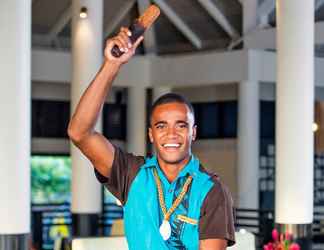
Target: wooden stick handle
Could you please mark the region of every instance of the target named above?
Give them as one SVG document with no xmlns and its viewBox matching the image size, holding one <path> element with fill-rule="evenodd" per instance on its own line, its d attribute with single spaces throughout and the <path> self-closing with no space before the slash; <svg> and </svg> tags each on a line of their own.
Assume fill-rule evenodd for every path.
<svg viewBox="0 0 324 250">
<path fill-rule="evenodd" d="M 152 4 L 145 11 L 139 18 L 135 20 L 135 21 L 129 28 L 132 34 L 130 37 L 131 43 L 134 43 L 140 36 L 144 34 L 145 30 L 149 28 L 154 22 L 158 17 L 160 14 L 160 10 L 156 5 Z M 111 52 L 114 57 L 120 57 L 120 56 L 125 53 L 120 51 L 117 45 L 116 45 L 112 48 Z"/>
</svg>

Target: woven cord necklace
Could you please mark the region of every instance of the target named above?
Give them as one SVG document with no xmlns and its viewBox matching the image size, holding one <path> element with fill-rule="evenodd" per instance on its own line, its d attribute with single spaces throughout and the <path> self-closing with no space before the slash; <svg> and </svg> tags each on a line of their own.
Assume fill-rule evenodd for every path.
<svg viewBox="0 0 324 250">
<path fill-rule="evenodd" d="M 170 238 L 171 234 L 171 228 L 169 220 L 171 215 L 175 210 L 181 202 L 183 199 L 188 190 L 190 184 L 192 180 L 192 176 L 188 176 L 188 177 L 185 182 L 179 195 L 173 203 L 170 209 L 167 212 L 166 206 L 164 200 L 164 196 L 160 179 L 156 170 L 156 169 L 153 170 L 155 181 L 157 186 L 159 202 L 162 211 L 164 216 L 164 218 L 159 230 L 161 235 L 164 240 L 168 240 Z"/>
</svg>

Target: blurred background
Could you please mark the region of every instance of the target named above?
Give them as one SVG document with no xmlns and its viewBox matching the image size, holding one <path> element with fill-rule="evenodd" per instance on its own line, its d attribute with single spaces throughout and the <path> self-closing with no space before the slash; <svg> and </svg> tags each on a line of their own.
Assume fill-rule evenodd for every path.
<svg viewBox="0 0 324 250">
<path fill-rule="evenodd" d="M 288 182 L 295 178 L 294 185 L 308 192 L 305 197 L 285 208 L 293 214 L 297 207 L 310 207 L 307 211 L 313 221 L 296 219 L 296 224 L 308 224 L 307 240 L 311 242 L 312 248 L 305 247 L 301 249 L 324 249 L 324 115 L 324 4 L 324 0 L 288 1 L 286 5 L 279 1 L 269 0 L 60 0 L 2 0 L 0 4 L 3 14 L 0 18 L 0 61 L 3 91 L 0 112 L 3 122 L 0 151 L 2 190 L 1 218 L 5 221 L 0 228 L 1 239 L 6 241 L 6 235 L 27 235 L 35 249 L 55 249 L 55 240 L 64 238 L 69 240 L 74 236 L 110 236 L 113 223 L 123 218 L 123 210 L 118 201 L 96 181 L 91 165 L 69 141 L 66 133 L 70 116 L 81 94 L 99 69 L 103 59 L 103 51 L 106 39 L 117 34 L 121 26 L 129 26 L 153 2 L 161 8 L 161 15 L 151 29 L 145 33 L 145 40 L 139 47 L 134 58 L 122 68 L 109 94 L 96 128 L 118 146 L 133 153 L 146 155 L 154 153 L 147 136 L 148 118 L 151 105 L 162 93 L 173 92 L 181 94 L 193 103 L 198 129 L 198 138 L 192 149 L 206 168 L 217 172 L 232 192 L 237 213 L 236 230 L 253 232 L 258 250 L 271 239 L 271 231 L 276 224 L 295 224 L 290 220 L 276 219 L 276 165 L 277 129 L 284 126 L 278 120 L 278 110 L 288 110 L 290 122 L 284 124 L 294 132 L 295 137 L 304 137 L 295 129 L 301 121 L 309 121 L 310 126 L 304 131 L 310 139 L 302 142 L 311 160 L 298 166 L 300 152 L 305 152 L 304 147 L 296 150 L 294 141 L 285 140 L 293 152 L 286 152 L 296 160 L 283 163 L 289 166 L 288 175 L 280 174 Z M 287 74 L 295 76 L 286 85 L 277 67 L 280 59 L 288 63 Z M 283 29 L 292 33 L 285 36 L 278 32 L 277 21 L 282 19 Z M 14 213 L 21 214 L 22 218 L 31 218 L 23 222 Z M 278 89 L 278 83 L 287 88 L 286 92 Z M 290 101 L 276 102 L 283 97 Z M 280 54 L 278 46 L 284 51 L 290 52 Z M 282 4 L 281 13 L 277 4 Z M 23 242 L 20 249 L 26 249 Z"/>
</svg>

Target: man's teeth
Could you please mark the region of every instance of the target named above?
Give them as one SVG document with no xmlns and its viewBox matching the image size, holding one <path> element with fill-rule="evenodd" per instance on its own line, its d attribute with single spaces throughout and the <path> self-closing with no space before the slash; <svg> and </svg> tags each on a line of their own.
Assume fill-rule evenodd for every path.
<svg viewBox="0 0 324 250">
<path fill-rule="evenodd" d="M 169 144 L 165 144 L 162 146 L 167 147 L 180 147 L 180 144 L 174 143 L 167 143 Z"/>
</svg>

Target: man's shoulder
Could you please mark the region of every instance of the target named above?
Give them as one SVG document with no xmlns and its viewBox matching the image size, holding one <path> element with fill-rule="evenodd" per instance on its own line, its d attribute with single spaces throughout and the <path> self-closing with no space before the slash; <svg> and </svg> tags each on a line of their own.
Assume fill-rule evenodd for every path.
<svg viewBox="0 0 324 250">
<path fill-rule="evenodd" d="M 130 167 L 139 167 L 144 164 L 145 160 L 145 157 L 141 155 L 137 155 L 133 153 L 128 152 L 123 149 L 122 148 L 115 145 L 113 145 L 115 149 L 114 161 L 113 164 L 115 163 L 124 164 Z"/>
<path fill-rule="evenodd" d="M 215 172 L 207 169 L 201 165 L 200 164 L 199 171 L 202 173 L 208 175 L 209 179 L 213 184 L 206 197 L 205 198 L 205 203 L 208 202 L 212 202 L 223 200 L 230 200 L 232 203 L 232 196 L 229 189 L 226 184 L 222 181 L 219 175 Z"/>
<path fill-rule="evenodd" d="M 222 183 L 219 175 L 215 172 L 205 168 L 204 166 L 200 164 L 199 167 L 199 173 L 205 175 L 206 175 L 210 178 L 208 179 L 213 182 L 213 183 L 218 185 Z"/>
</svg>

